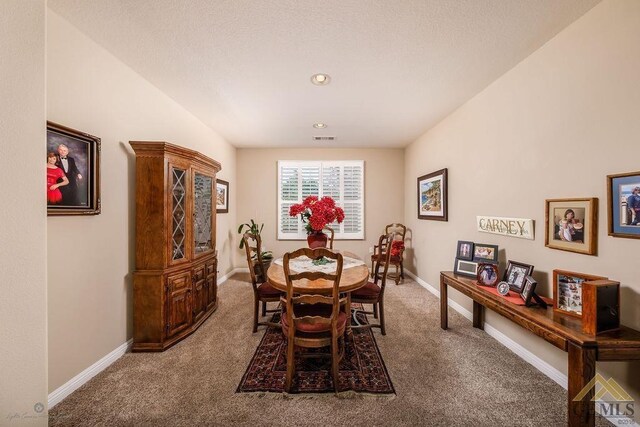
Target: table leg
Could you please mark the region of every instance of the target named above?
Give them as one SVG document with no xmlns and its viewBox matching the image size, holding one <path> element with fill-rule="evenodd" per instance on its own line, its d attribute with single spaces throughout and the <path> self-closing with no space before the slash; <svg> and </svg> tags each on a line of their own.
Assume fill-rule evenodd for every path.
<svg viewBox="0 0 640 427">
<path fill-rule="evenodd" d="M 448 291 L 447 286 L 442 275 L 441 274 L 440 281 L 440 298 L 441 324 L 441 328 L 445 330 L 448 328 Z"/>
<path fill-rule="evenodd" d="M 582 347 L 569 342 L 568 347 L 568 426 L 595 426 L 595 403 L 591 400 L 594 396 L 595 390 L 595 385 L 588 390 L 580 400 L 576 401 L 574 400 L 590 382 L 595 377 L 596 371 L 596 349 Z"/>
<path fill-rule="evenodd" d="M 483 311 L 484 307 L 480 304 L 474 300 L 473 303 L 473 327 L 476 328 L 483 330 L 484 328 L 484 324 L 483 320 L 484 313 Z"/>
</svg>

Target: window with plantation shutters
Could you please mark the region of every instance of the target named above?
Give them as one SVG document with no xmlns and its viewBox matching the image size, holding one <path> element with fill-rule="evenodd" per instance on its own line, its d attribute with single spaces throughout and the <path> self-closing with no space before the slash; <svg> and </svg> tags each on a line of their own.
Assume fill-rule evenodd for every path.
<svg viewBox="0 0 640 427">
<path fill-rule="evenodd" d="M 364 239 L 364 161 L 278 161 L 278 239 L 285 240 L 292 240 L 307 239 L 304 224 L 299 217 L 289 217 L 289 209 L 293 204 L 300 203 L 308 196 L 312 195 L 333 197 L 337 206 L 342 207 L 345 213 L 345 218 L 342 224 L 329 224 L 335 230 L 335 239 Z"/>
</svg>

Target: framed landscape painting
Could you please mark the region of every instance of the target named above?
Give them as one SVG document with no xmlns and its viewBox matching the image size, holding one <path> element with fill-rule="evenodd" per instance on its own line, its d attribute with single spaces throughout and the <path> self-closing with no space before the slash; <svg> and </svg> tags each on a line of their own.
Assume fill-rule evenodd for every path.
<svg viewBox="0 0 640 427">
<path fill-rule="evenodd" d="M 216 183 L 216 213 L 228 213 L 229 197 L 229 182 L 217 178 Z"/>
<path fill-rule="evenodd" d="M 100 151 L 101 141 L 98 137 L 51 122 L 47 122 L 47 151 L 46 155 L 47 187 L 47 215 L 94 215 L 99 214 L 101 209 L 100 192 Z"/>
<path fill-rule="evenodd" d="M 636 238 L 640 238 L 640 171 L 636 172 L 607 176 L 608 208 L 608 234 L 615 237 Z"/>
<path fill-rule="evenodd" d="M 422 176 L 417 179 L 417 192 L 418 218 L 423 219 L 444 221 L 448 221 L 447 194 L 447 168 Z"/>
</svg>

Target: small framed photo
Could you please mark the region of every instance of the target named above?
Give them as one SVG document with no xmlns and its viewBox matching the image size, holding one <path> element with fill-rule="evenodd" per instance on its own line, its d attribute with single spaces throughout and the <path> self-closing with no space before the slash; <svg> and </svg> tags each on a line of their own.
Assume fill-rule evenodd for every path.
<svg viewBox="0 0 640 427">
<path fill-rule="evenodd" d="M 457 247 L 457 251 L 456 256 L 458 259 L 472 261 L 474 254 L 474 243 L 469 241 L 458 241 Z"/>
<path fill-rule="evenodd" d="M 459 259 L 456 259 L 454 267 L 454 273 L 458 275 L 462 275 L 464 276 L 476 278 L 477 276 L 478 263 L 471 261 Z"/>
<path fill-rule="evenodd" d="M 417 197 L 418 219 L 423 219 L 444 221 L 448 221 L 448 216 L 447 195 L 448 191 L 447 184 L 447 169 L 445 168 L 417 178 Z"/>
<path fill-rule="evenodd" d="M 633 238 L 640 238 L 640 172 L 634 172 L 607 176 L 608 210 L 608 235 L 616 237 Z"/>
<path fill-rule="evenodd" d="M 524 279 L 524 283 L 520 295 L 524 302 L 527 307 L 531 304 L 531 300 L 536 288 L 537 283 L 532 276 L 528 275 Z"/>
<path fill-rule="evenodd" d="M 473 260 L 477 262 L 481 262 L 498 263 L 498 246 L 494 245 L 480 244 L 478 243 L 474 245 L 474 249 Z"/>
<path fill-rule="evenodd" d="M 531 276 L 535 266 L 527 264 L 509 260 L 507 268 L 504 274 L 503 280 L 509 284 L 510 289 L 518 293 L 521 293 L 525 283 L 526 276 Z"/>
<path fill-rule="evenodd" d="M 576 198 L 574 199 L 551 199 L 545 201 L 545 247 L 591 255 L 597 255 L 597 220 L 598 198 Z"/>
<path fill-rule="evenodd" d="M 495 287 L 499 280 L 498 275 L 498 268 L 497 264 L 489 263 L 479 263 L 477 271 L 477 281 L 479 285 Z"/>
<path fill-rule="evenodd" d="M 560 312 L 578 317 L 582 317 L 582 286 L 585 281 L 598 280 L 604 280 L 608 278 L 604 277 L 561 270 L 553 270 L 553 285 L 554 311 Z"/>
<path fill-rule="evenodd" d="M 95 136 L 51 122 L 47 122 L 47 156 L 46 160 L 47 190 L 47 212 L 48 216 L 61 215 L 99 215 L 101 210 L 100 187 L 100 162 L 101 140 Z"/>
<path fill-rule="evenodd" d="M 229 182 L 220 179 L 216 179 L 216 213 L 228 213 L 229 209 Z"/>
</svg>

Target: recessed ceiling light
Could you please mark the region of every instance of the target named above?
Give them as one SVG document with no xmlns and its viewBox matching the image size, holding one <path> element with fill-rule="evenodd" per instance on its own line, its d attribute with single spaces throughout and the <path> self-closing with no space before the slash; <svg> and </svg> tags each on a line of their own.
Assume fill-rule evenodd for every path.
<svg viewBox="0 0 640 427">
<path fill-rule="evenodd" d="M 316 74 L 311 77 L 311 81 L 314 85 L 318 85 L 320 85 L 318 86 L 330 84 L 329 83 L 331 79 L 329 75 L 320 73 Z"/>
<path fill-rule="evenodd" d="M 317 123 L 313 124 L 313 127 L 319 129 L 326 128 L 327 126 L 327 124 L 323 123 Z"/>
</svg>

